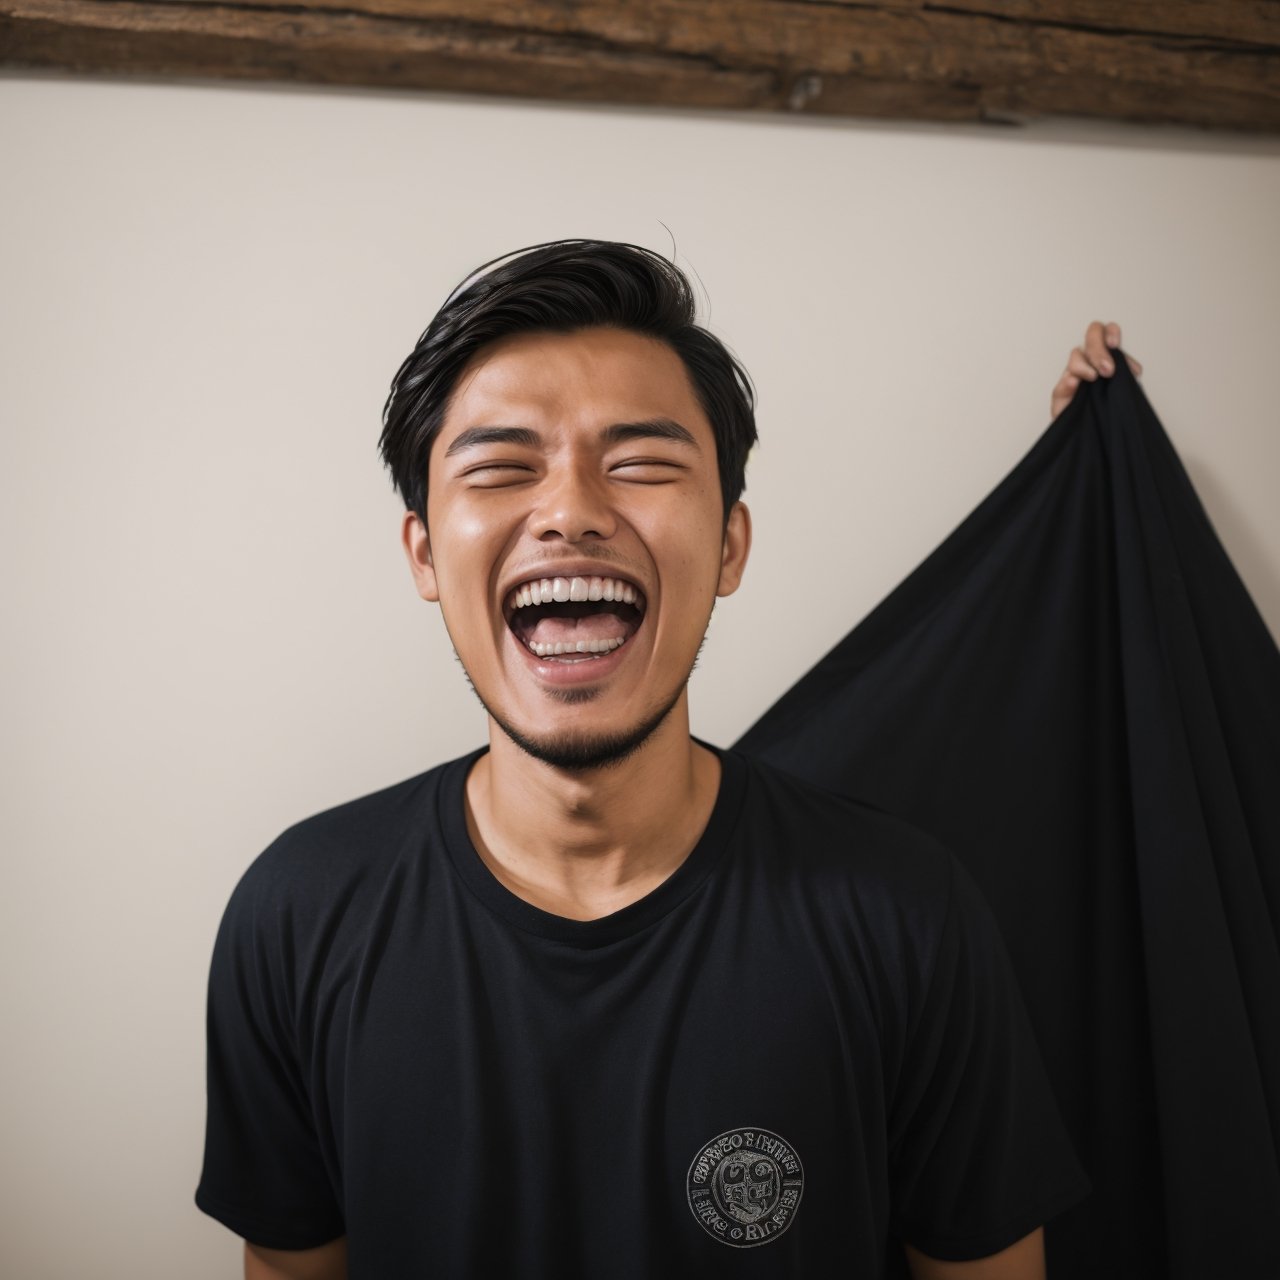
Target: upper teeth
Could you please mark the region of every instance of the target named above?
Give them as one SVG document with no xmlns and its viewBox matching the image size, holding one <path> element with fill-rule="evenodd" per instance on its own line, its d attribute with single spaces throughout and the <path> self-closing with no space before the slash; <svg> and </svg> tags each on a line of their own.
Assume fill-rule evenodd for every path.
<svg viewBox="0 0 1280 1280">
<path fill-rule="evenodd" d="M 639 609 L 643 609 L 643 596 L 630 584 L 617 579 L 602 577 L 557 577 L 529 581 L 516 588 L 508 597 L 507 606 L 512 609 L 555 602 L 616 601 L 632 604 Z"/>
</svg>

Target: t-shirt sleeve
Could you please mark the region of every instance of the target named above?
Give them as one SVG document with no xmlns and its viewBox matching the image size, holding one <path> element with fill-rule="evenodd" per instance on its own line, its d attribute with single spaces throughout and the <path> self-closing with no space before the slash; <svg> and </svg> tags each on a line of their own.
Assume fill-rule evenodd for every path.
<svg viewBox="0 0 1280 1280">
<path fill-rule="evenodd" d="M 984 1257 L 1004 1249 L 1086 1195 L 1091 1188 L 1068 1141 L 1007 954 L 990 910 L 966 870 L 952 857 L 949 901 L 923 1001 L 908 1027 L 908 1045 L 890 1116 L 891 1229 L 896 1236 L 932 1257 L 956 1261 Z"/>
<path fill-rule="evenodd" d="M 260 858 L 235 888 L 217 933 L 210 971 L 207 1012 L 207 1119 L 203 1168 L 195 1199 L 199 1208 L 251 1242 L 270 1248 L 297 1249 L 316 1247 L 344 1234 L 344 1219 L 321 1150 L 307 1084 L 307 1070 L 299 1050 L 288 914 L 273 887 L 279 881 Z"/>
</svg>

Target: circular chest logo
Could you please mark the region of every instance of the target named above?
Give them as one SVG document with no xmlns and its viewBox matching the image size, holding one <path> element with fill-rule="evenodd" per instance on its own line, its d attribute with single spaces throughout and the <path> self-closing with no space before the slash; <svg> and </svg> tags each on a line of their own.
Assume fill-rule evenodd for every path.
<svg viewBox="0 0 1280 1280">
<path fill-rule="evenodd" d="M 788 1143 L 771 1131 L 755 1128 L 740 1128 L 723 1132 L 703 1147 L 694 1158 L 687 1176 L 688 1203 L 696 1219 L 711 1236 L 732 1247 L 752 1247 L 775 1239 L 789 1228 L 797 1212 L 803 1189 L 803 1169 L 798 1156 Z"/>
</svg>

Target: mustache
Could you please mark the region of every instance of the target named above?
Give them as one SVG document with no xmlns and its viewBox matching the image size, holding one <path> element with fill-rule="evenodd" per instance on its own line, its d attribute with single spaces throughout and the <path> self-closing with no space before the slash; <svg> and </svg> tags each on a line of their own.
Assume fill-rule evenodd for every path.
<svg viewBox="0 0 1280 1280">
<path fill-rule="evenodd" d="M 585 545 L 560 554 L 515 566 L 512 572 L 518 574 L 526 570 L 545 575 L 548 571 L 554 572 L 557 563 L 566 563 L 588 560 L 603 566 L 625 567 L 627 563 L 624 557 L 610 547 L 589 547 Z"/>
</svg>

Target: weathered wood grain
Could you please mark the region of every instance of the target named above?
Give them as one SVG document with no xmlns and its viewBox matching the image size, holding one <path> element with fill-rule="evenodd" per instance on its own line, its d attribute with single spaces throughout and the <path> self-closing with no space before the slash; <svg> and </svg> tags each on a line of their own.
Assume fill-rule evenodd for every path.
<svg viewBox="0 0 1280 1280">
<path fill-rule="evenodd" d="M 1004 120 L 1066 115 L 1280 133 L 1280 4 L 1275 0 L 1126 0 L 951 0 L 943 5 L 917 0 L 650 0 L 538 0 L 516 5 L 507 0 L 231 0 L 0 0 L 0 65 L 169 77 L 213 77 L 394 87 L 584 101 L 942 120 Z"/>
</svg>

